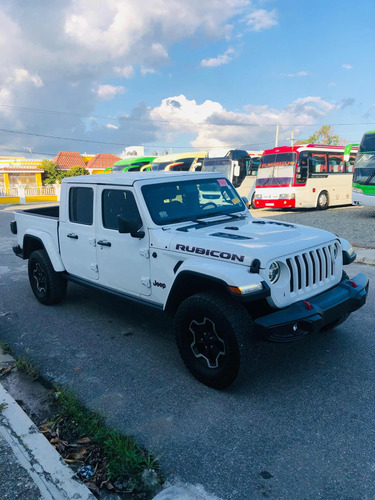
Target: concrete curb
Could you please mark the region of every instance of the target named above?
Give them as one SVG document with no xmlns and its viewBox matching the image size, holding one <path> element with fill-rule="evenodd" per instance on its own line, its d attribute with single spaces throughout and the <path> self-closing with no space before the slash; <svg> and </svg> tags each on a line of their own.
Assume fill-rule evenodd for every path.
<svg viewBox="0 0 375 500">
<path fill-rule="evenodd" d="M 14 454 L 18 460 L 38 487 L 43 498 L 47 500 L 96 500 L 84 484 L 75 479 L 73 471 L 67 466 L 58 453 L 43 435 L 39 431 L 35 425 L 0 383 L 0 404 L 5 403 L 5 407 L 0 414 L 0 433 L 11 447 Z"/>
<path fill-rule="evenodd" d="M 375 249 L 373 248 L 365 248 L 353 246 L 357 254 L 356 258 L 355 263 L 361 263 L 369 265 L 375 265 Z"/>
</svg>

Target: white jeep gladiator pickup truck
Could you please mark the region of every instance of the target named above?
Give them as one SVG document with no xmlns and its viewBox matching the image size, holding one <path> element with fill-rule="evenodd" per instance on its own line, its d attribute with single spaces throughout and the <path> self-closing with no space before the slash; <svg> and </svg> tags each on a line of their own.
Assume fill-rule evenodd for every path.
<svg viewBox="0 0 375 500">
<path fill-rule="evenodd" d="M 56 304 L 65 297 L 68 281 L 92 287 L 174 313 L 178 349 L 187 367 L 199 381 L 222 390 L 234 381 L 254 351 L 255 341 L 262 340 L 286 342 L 299 339 L 309 333 L 332 327 L 345 320 L 349 314 L 365 304 L 369 282 L 363 273 L 349 279 L 342 266 L 355 260 L 355 253 L 348 242 L 326 231 L 287 223 L 253 218 L 231 183 L 223 175 L 212 173 L 137 173 L 85 176 L 63 179 L 60 206 L 28 210 L 16 214 L 16 220 L 11 222 L 11 230 L 19 239 L 13 249 L 16 255 L 28 260 L 28 272 L 32 291 L 40 302 L 47 305 Z"/>
</svg>

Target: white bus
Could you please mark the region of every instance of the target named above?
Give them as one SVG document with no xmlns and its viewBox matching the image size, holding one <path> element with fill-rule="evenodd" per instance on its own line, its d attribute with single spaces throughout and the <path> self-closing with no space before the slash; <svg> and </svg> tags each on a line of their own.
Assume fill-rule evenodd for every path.
<svg viewBox="0 0 375 500">
<path fill-rule="evenodd" d="M 330 206 L 352 204 L 352 180 L 356 155 L 358 148 L 353 146 L 348 162 L 344 160 L 344 146 L 309 144 L 311 145 L 298 145 L 291 147 L 278 147 L 264 151 L 256 180 L 253 204 L 256 208 L 316 208 L 322 210 Z"/>
</svg>

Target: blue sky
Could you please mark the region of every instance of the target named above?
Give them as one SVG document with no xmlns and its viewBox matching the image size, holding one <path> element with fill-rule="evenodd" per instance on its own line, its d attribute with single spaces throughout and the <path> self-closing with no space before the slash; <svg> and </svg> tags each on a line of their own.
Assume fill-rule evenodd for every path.
<svg viewBox="0 0 375 500">
<path fill-rule="evenodd" d="M 296 138 L 304 139 L 323 124 L 332 124 L 334 132 L 349 141 L 358 141 L 365 130 L 375 128 L 374 60 L 375 38 L 374 31 L 375 5 L 374 1 L 320 1 L 310 2 L 271 0 L 250 1 L 246 0 L 142 0 L 72 0 L 61 2 L 6 0 L 0 6 L 0 21 L 3 28 L 0 34 L 0 155 L 32 151 L 36 157 L 40 152 L 54 156 L 60 149 L 91 153 L 108 152 L 120 154 L 127 145 L 144 145 L 146 154 L 166 149 L 176 151 L 226 146 L 259 149 L 273 147 L 276 123 L 280 124 L 280 144 L 288 144 L 292 130 Z"/>
</svg>

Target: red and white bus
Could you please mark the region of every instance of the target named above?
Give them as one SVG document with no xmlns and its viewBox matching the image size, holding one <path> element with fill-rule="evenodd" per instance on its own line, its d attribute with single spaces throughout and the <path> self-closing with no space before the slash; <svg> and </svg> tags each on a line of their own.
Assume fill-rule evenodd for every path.
<svg viewBox="0 0 375 500">
<path fill-rule="evenodd" d="M 312 208 L 325 209 L 330 206 L 352 204 L 352 181 L 355 159 L 358 148 L 353 147 L 348 161 L 344 160 L 344 146 L 309 144 L 311 145 L 298 145 L 291 147 L 278 147 L 264 151 L 257 175 L 254 202 L 255 208 Z"/>
</svg>

